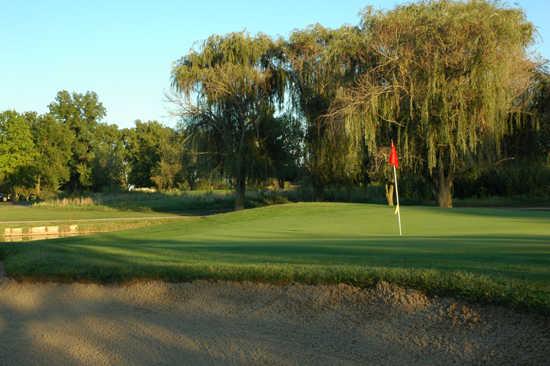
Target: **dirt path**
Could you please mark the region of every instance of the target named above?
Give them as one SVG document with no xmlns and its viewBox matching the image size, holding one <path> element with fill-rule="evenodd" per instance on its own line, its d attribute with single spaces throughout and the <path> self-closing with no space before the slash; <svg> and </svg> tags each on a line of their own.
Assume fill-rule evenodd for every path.
<svg viewBox="0 0 550 366">
<path fill-rule="evenodd" d="M 438 365 L 461 364 L 528 365 L 547 364 L 550 350 L 550 319 L 531 315 L 523 315 L 497 307 L 468 306 L 450 299 L 430 299 L 419 293 L 384 284 L 370 291 L 347 286 L 280 286 L 253 284 L 199 282 L 183 284 L 169 284 L 157 282 L 139 283 L 126 286 L 104 286 L 84 284 L 24 284 L 5 279 L 0 281 L 0 365 L 36 364 L 41 365 L 200 365 L 204 364 L 289 365 Z"/>
</svg>

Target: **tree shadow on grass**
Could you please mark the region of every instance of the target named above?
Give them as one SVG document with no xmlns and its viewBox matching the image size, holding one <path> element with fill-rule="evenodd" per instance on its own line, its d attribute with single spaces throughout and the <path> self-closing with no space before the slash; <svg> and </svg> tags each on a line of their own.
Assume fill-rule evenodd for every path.
<svg viewBox="0 0 550 366">
<path fill-rule="evenodd" d="M 364 237 L 355 236 L 329 237 L 297 236 L 290 232 L 288 238 L 262 239 L 243 237 L 239 240 L 199 240 L 191 237 L 179 239 L 142 239 L 114 234 L 105 234 L 94 237 L 69 238 L 26 244 L 3 245 L 7 272 L 24 277 L 109 281 L 128 280 L 135 278 L 146 278 L 176 280 L 191 278 L 206 278 L 213 276 L 211 267 L 231 267 L 236 279 L 246 279 L 246 266 L 256 266 L 261 273 L 261 266 L 279 266 L 282 271 L 289 271 L 294 267 L 347 268 L 372 267 L 411 270 L 459 271 L 498 278 L 542 283 L 550 280 L 550 236 L 539 235 L 507 236 L 502 235 L 456 236 L 411 236 L 402 238 L 390 236 Z M 238 267 L 243 268 L 242 278 L 238 278 Z"/>
<path fill-rule="evenodd" d="M 449 209 L 443 209 L 438 207 L 422 206 L 405 206 L 401 209 L 406 212 L 407 207 L 413 207 L 416 209 L 425 210 L 434 213 L 439 213 L 443 215 L 447 215 L 488 217 L 501 218 L 522 219 L 542 221 L 548 221 L 550 226 L 550 210 L 535 209 L 531 210 L 518 208 L 503 208 L 481 207 L 460 207 Z"/>
</svg>

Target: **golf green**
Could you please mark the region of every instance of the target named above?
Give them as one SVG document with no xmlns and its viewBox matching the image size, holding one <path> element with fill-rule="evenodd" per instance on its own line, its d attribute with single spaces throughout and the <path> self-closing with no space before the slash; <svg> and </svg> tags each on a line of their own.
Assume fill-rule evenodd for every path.
<svg viewBox="0 0 550 366">
<path fill-rule="evenodd" d="M 330 203 L 299 203 L 272 206 L 210 216 L 198 220 L 178 222 L 128 231 L 73 238 L 68 238 L 24 244 L 4 245 L 0 253 L 3 257 L 7 273 L 16 278 L 68 280 L 119 281 L 147 278 L 181 281 L 200 278 L 281 282 L 330 283 L 343 282 L 366 286 L 378 280 L 386 280 L 434 293 L 451 294 L 471 299 L 550 309 L 550 211 L 467 208 L 446 210 L 433 207 L 401 207 L 404 237 L 398 236 L 397 221 L 392 209 L 381 205 Z"/>
</svg>

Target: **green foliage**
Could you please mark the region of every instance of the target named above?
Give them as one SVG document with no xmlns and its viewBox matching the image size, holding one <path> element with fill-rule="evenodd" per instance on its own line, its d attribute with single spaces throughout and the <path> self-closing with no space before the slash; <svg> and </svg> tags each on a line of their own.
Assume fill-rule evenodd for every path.
<svg viewBox="0 0 550 366">
<path fill-rule="evenodd" d="M 330 29 L 318 24 L 292 32 L 287 41 L 262 34 L 252 36 L 245 32 L 211 36 L 175 63 L 170 76 L 181 118 L 176 130 L 156 121 L 136 121 L 135 127 L 123 130 L 101 123 L 106 113 L 96 94 L 59 91 L 47 114 L 3 112 L 0 123 L 0 188 L 23 197 L 45 196 L 57 192 L 114 191 L 131 187 L 155 187 L 159 190 L 234 188 L 236 208 L 252 204 L 245 195 L 247 187 L 259 188 L 300 184 L 307 199 L 363 199 L 369 185 L 386 188 L 386 197 L 391 200 L 393 175 L 387 163 L 389 141 L 394 140 L 399 150 L 402 197 L 420 203 L 435 196 L 442 207 L 451 207 L 453 190 L 458 197 L 526 194 L 546 196 L 550 153 L 550 78 L 548 69 L 527 52 L 535 30 L 521 9 L 488 0 L 425 0 L 399 6 L 387 11 L 364 10 L 359 25 Z"/>
<path fill-rule="evenodd" d="M 483 170 L 479 175 L 462 177 L 458 178 L 456 184 L 456 196 L 461 198 L 474 197 L 482 197 L 503 196 L 511 197 L 521 195 L 526 196 L 537 197 L 546 201 L 550 200 L 550 166 L 527 160 L 510 160 Z"/>
<path fill-rule="evenodd" d="M 182 170 L 181 173 L 183 181 L 180 186 L 191 190 L 202 189 L 212 190 L 214 186 L 219 186 L 219 188 L 228 188 L 227 182 L 224 182 L 223 169 L 223 155 L 215 153 L 220 149 L 216 144 L 218 136 L 211 136 L 208 129 L 198 128 L 192 125 L 188 126 L 183 122 L 178 128 L 177 132 L 183 142 L 183 149 L 181 157 Z"/>
<path fill-rule="evenodd" d="M 502 7 L 498 4 L 486 1 L 427 1 L 401 6 L 386 12 L 366 11 L 363 16 L 362 30 L 367 38 L 369 56 L 374 62 L 367 66 L 355 85 L 340 93 L 333 108 L 336 118 L 344 121 L 358 149 L 365 143 L 372 151 L 381 143 L 387 144 L 390 137 L 394 138 L 400 148 L 403 165 L 435 175 L 439 192 L 440 206 L 450 206 L 450 192 L 454 177 L 469 162 L 486 157 L 498 157 L 500 141 L 510 128 L 509 119 L 519 119 L 526 110 L 526 103 L 517 97 L 528 93 L 535 65 L 527 56 L 527 47 L 532 43 L 534 28 L 521 10 Z"/>
<path fill-rule="evenodd" d="M 71 148 L 75 138 L 73 132 L 65 125 L 58 122 L 50 115 L 37 115 L 32 113 L 26 115 L 27 120 L 30 122 L 34 141 L 36 148 L 37 154 L 32 163 L 35 173 L 33 179 L 36 190 L 36 194 L 40 195 L 44 189 L 51 192 L 57 192 L 60 187 L 70 179 L 70 172 L 68 164 L 71 157 Z"/>
<path fill-rule="evenodd" d="M 84 94 L 73 92 L 72 94 L 64 90 L 58 93 L 54 102 L 49 105 L 50 114 L 66 126 L 73 132 L 75 139 L 72 145 L 72 156 L 69 163 L 71 176 L 67 187 L 73 190 L 81 190 L 89 188 L 93 186 L 92 167 L 94 156 L 94 144 L 95 130 L 98 124 L 106 114 L 104 106 L 99 102 L 97 94 L 93 92 L 87 92 Z"/>
<path fill-rule="evenodd" d="M 192 135 L 207 138 L 210 142 L 209 153 L 213 154 L 224 173 L 233 178 L 237 194 L 236 208 L 243 208 L 247 180 L 254 170 L 249 167 L 257 161 L 257 157 L 263 155 L 261 130 L 259 126 L 275 122 L 273 116 L 276 106 L 282 106 L 286 84 L 286 73 L 281 65 L 282 47 L 266 35 L 251 36 L 245 33 L 232 33 L 225 36 L 211 36 L 202 45 L 199 50 L 192 50 L 176 64 L 172 72 L 172 84 L 183 98 L 181 111 L 184 123 Z"/>
<path fill-rule="evenodd" d="M 155 170 L 159 165 L 162 158 L 163 148 L 168 146 L 173 138 L 174 131 L 157 121 L 151 121 L 143 122 L 138 119 L 135 123 L 135 127 L 126 131 L 126 143 L 129 155 L 129 160 L 131 167 L 129 175 L 129 183 L 139 187 L 152 187 L 154 184 L 151 179 L 155 174 Z"/>
<path fill-rule="evenodd" d="M 97 191 L 104 190 L 109 190 L 114 191 L 127 188 L 128 184 L 128 153 L 124 144 L 123 134 L 116 125 L 98 124 L 95 128 L 94 135 L 93 158 L 91 163 L 92 171 L 92 188 Z"/>
<path fill-rule="evenodd" d="M 34 160 L 36 156 L 36 151 L 32 136 L 31 127 L 24 116 L 14 111 L 5 111 L 0 114 L 0 186 L 7 186 L 12 188 L 22 180 L 27 180 L 29 173 L 27 168 Z"/>
<path fill-rule="evenodd" d="M 366 60 L 363 50 L 366 49 L 365 40 L 357 27 L 345 26 L 335 30 L 328 29 L 318 24 L 303 30 L 297 30 L 292 33 L 286 47 L 287 59 L 291 81 L 290 93 L 292 104 L 297 113 L 304 119 L 306 126 L 305 146 L 306 150 L 305 163 L 316 191 L 316 195 L 321 199 L 324 186 L 332 182 L 339 181 L 340 183 L 353 181 L 360 172 L 361 168 L 357 166 L 355 157 L 361 156 L 362 152 L 354 149 L 342 135 L 343 130 L 338 128 L 330 130 L 323 118 L 328 112 L 339 90 L 346 85 L 352 85 Z"/>
<path fill-rule="evenodd" d="M 530 86 L 529 94 L 530 98 L 526 118 L 516 123 L 513 130 L 504 138 L 502 146 L 503 153 L 506 157 L 527 159 L 533 163 L 547 164 L 550 163 L 550 73 L 547 67 L 540 67 L 535 73 L 533 82 Z"/>
<path fill-rule="evenodd" d="M 183 154 L 185 147 L 185 142 L 183 136 L 172 131 L 172 132 L 168 140 L 161 145 L 160 154 L 160 159 L 155 167 L 152 171 L 153 176 L 151 178 L 157 188 L 162 191 L 175 188 L 177 186 L 177 182 L 181 182 L 183 179 Z"/>
<path fill-rule="evenodd" d="M 280 188 L 284 188 L 284 181 L 291 180 L 295 180 L 299 177 L 301 165 L 303 137 L 303 130 L 299 120 L 290 114 L 285 114 L 278 117 L 262 119 L 257 127 L 257 135 L 259 137 L 256 148 L 253 151 L 255 154 L 250 161 L 250 176 L 258 182 L 264 182 L 272 178 L 278 179 Z"/>
<path fill-rule="evenodd" d="M 540 68 L 535 74 L 534 80 L 530 87 L 529 93 L 531 97 L 525 118 L 515 124 L 514 129 L 503 138 L 501 149 L 503 158 L 494 162 L 478 164 L 473 166 L 458 177 L 455 186 L 456 197 L 464 197 L 525 196 L 546 200 L 550 197 L 550 77 L 546 68 Z"/>
</svg>

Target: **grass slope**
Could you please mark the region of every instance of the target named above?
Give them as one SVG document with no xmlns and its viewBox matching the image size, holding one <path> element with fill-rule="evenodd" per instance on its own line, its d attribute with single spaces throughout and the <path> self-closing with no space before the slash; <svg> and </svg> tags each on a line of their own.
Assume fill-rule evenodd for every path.
<svg viewBox="0 0 550 366">
<path fill-rule="evenodd" d="M 118 218 L 141 218 L 163 216 L 176 216 L 171 213 L 162 213 L 150 211 L 135 211 L 123 210 L 105 207 L 91 206 L 93 207 L 66 208 L 38 207 L 7 204 L 2 204 L 0 207 L 0 222 L 14 222 L 40 220 L 78 220 L 91 219 Z"/>
<path fill-rule="evenodd" d="M 301 203 L 274 206 L 211 216 L 194 221 L 173 223 L 122 232 L 13 245 L 0 245 L 0 252 L 9 275 L 18 278 L 107 281 L 122 281 L 140 278 L 156 278 L 174 281 L 192 280 L 200 278 L 281 282 L 329 283 L 344 282 L 361 286 L 371 286 L 380 279 L 442 295 L 453 295 L 476 301 L 499 303 L 550 313 L 550 212 L 476 208 L 445 210 L 427 207 L 402 207 L 405 237 L 396 236 L 396 220 L 391 209 L 379 205 L 324 203 Z"/>
<path fill-rule="evenodd" d="M 21 228 L 26 232 L 33 226 L 59 226 L 63 232 L 71 224 L 77 224 L 81 232 L 102 232 L 122 230 L 169 222 L 185 218 L 173 213 L 167 213 L 148 211 L 132 211 L 100 206 L 82 207 L 53 207 L 27 206 L 7 204 L 0 204 L 0 242 L 4 239 L 2 235 L 6 228 Z M 192 219 L 186 215 L 185 219 Z"/>
</svg>

